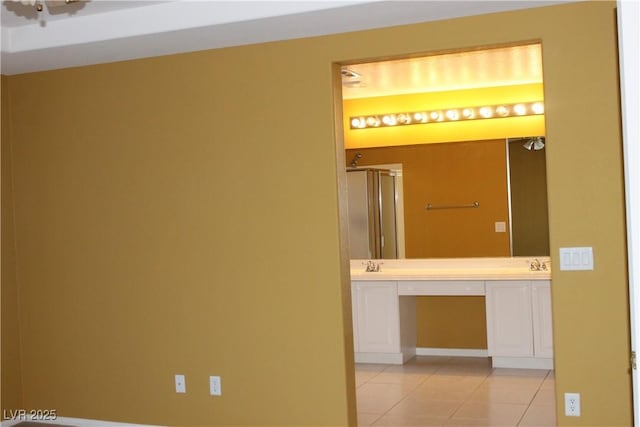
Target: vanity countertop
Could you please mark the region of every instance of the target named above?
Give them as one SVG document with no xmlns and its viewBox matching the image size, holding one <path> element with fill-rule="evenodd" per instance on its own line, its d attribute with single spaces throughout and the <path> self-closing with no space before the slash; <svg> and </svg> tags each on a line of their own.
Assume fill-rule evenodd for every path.
<svg viewBox="0 0 640 427">
<path fill-rule="evenodd" d="M 512 257 L 510 258 L 470 258 L 442 259 L 410 259 L 372 260 L 374 264 L 380 264 L 380 271 L 372 272 L 365 272 L 368 260 L 351 260 L 350 267 L 352 281 L 389 280 L 393 281 L 426 280 L 549 280 L 551 276 L 550 257 Z M 532 271 L 530 266 L 537 261 L 542 269 Z"/>
</svg>

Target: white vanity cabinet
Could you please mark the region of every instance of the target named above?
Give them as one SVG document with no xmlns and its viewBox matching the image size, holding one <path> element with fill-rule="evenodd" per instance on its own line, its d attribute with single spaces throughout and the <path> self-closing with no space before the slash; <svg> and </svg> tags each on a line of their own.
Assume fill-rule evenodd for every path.
<svg viewBox="0 0 640 427">
<path fill-rule="evenodd" d="M 549 280 L 535 281 L 501 281 L 486 281 L 486 309 L 488 353 L 493 359 L 493 367 L 520 367 L 523 363 L 530 367 L 553 368 L 553 345 L 552 340 L 550 284 Z"/>
<path fill-rule="evenodd" d="M 415 354 L 415 310 L 415 303 L 412 308 L 410 302 L 399 298 L 396 281 L 357 281 L 352 283 L 352 306 L 355 358 L 356 362 L 369 363 L 382 363 L 401 364 Z M 405 329 L 409 329 L 413 335 L 401 329 L 401 318 L 405 325 Z M 413 342 L 413 352 L 407 350 Z"/>
<path fill-rule="evenodd" d="M 532 316 L 534 336 L 534 355 L 538 357 L 553 358 L 553 334 L 552 319 L 551 296 L 551 290 L 550 281 L 531 281 L 532 299 Z"/>
</svg>

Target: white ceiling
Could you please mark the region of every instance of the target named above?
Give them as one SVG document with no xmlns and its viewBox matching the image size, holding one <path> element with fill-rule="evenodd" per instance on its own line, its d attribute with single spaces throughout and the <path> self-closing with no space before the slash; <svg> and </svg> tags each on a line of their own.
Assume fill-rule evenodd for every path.
<svg viewBox="0 0 640 427">
<path fill-rule="evenodd" d="M 452 18 L 456 17 L 543 6 L 567 2 L 563 0 L 430 1 L 313 0 L 266 1 L 127 1 L 93 0 L 67 6 L 47 7 L 38 15 L 32 7 L 13 1 L 3 0 L 1 9 L 1 72 L 8 75 L 162 55 L 239 45 L 320 35 Z"/>
<path fill-rule="evenodd" d="M 447 91 L 535 83 L 543 83 L 541 48 L 541 44 L 530 44 L 528 45 L 469 51 L 439 55 L 351 65 L 343 68 L 358 75 L 351 77 L 343 77 L 343 98 L 348 99 L 405 94 L 420 92 Z"/>
</svg>

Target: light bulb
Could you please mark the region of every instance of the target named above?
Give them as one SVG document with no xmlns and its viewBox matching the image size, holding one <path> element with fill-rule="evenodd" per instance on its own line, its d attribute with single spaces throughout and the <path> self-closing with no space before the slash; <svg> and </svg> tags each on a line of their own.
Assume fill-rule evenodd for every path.
<svg viewBox="0 0 640 427">
<path fill-rule="evenodd" d="M 369 116 L 368 118 L 367 116 L 366 122 L 367 126 L 372 127 L 378 127 L 380 124 L 380 119 L 374 116 Z"/>
<path fill-rule="evenodd" d="M 471 108 L 465 108 L 462 113 L 463 117 L 467 119 L 472 119 L 474 116 L 474 110 Z"/>
<path fill-rule="evenodd" d="M 492 117 L 493 113 L 491 108 L 489 107 L 482 107 L 479 111 L 480 115 L 485 118 L 488 118 Z"/>
<path fill-rule="evenodd" d="M 509 113 L 509 111 L 507 107 L 503 106 L 498 106 L 496 109 L 496 114 L 497 114 L 503 117 L 507 116 Z"/>
<path fill-rule="evenodd" d="M 430 113 L 430 118 L 433 120 L 441 120 L 441 113 L 436 111 L 434 111 Z"/>
<path fill-rule="evenodd" d="M 401 124 L 410 124 L 411 122 L 411 115 L 402 113 L 397 115 L 397 121 Z"/>
<path fill-rule="evenodd" d="M 367 126 L 367 124 L 364 118 L 362 117 L 358 117 L 360 118 L 353 118 L 351 122 L 352 129 L 353 128 L 360 128 L 360 129 L 368 127 Z"/>
<path fill-rule="evenodd" d="M 446 113 L 446 117 L 450 120 L 458 120 L 459 118 L 459 114 L 458 110 L 448 110 Z"/>
<path fill-rule="evenodd" d="M 418 122 L 424 123 L 427 121 L 427 117 L 426 113 L 422 112 L 417 112 L 413 114 L 413 119 Z"/>
<path fill-rule="evenodd" d="M 385 125 L 389 126 L 393 126 L 397 124 L 397 122 L 395 116 L 391 115 L 385 115 L 384 117 L 383 115 L 382 121 Z"/>
<path fill-rule="evenodd" d="M 518 115 L 522 115 L 526 114 L 526 109 L 525 105 L 521 104 L 518 104 L 513 107 L 513 111 Z"/>
<path fill-rule="evenodd" d="M 531 107 L 532 111 L 536 114 L 543 114 L 544 112 L 544 104 L 540 102 L 535 102 Z"/>
</svg>

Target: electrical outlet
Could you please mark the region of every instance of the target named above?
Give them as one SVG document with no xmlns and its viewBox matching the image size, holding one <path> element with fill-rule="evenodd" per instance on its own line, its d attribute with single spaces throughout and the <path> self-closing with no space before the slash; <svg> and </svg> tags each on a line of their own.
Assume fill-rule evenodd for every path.
<svg viewBox="0 0 640 427">
<path fill-rule="evenodd" d="M 210 395 L 216 396 L 220 396 L 222 394 L 221 391 L 221 380 L 220 376 L 210 376 Z"/>
<path fill-rule="evenodd" d="M 176 374 L 175 377 L 175 392 L 178 393 L 186 393 L 186 387 L 185 376 L 181 374 Z"/>
<path fill-rule="evenodd" d="M 580 394 L 578 393 L 564 393 L 565 403 L 565 416 L 573 416 L 577 417 L 581 415 Z"/>
</svg>

